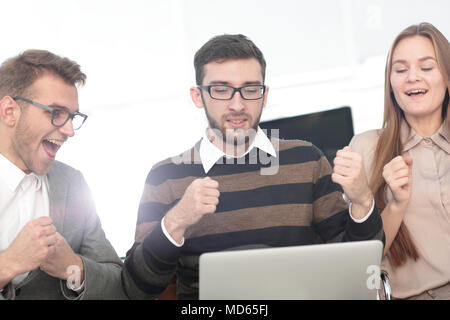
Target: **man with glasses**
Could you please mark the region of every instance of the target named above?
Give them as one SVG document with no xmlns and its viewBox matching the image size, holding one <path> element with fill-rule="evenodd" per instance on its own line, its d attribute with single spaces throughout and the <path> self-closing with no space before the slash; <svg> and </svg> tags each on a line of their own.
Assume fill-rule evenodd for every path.
<svg viewBox="0 0 450 320">
<path fill-rule="evenodd" d="M 262 111 L 266 104 L 269 88 L 264 84 L 266 64 L 262 52 L 244 35 L 222 35 L 213 38 L 197 51 L 194 60 L 197 85 L 189 90 L 195 106 L 205 110 L 209 125 L 202 139 L 191 149 L 179 156 L 167 159 L 154 165 L 147 178 L 140 204 L 134 244 L 127 254 L 122 275 L 125 291 L 130 298 L 156 298 L 170 285 L 176 275 L 177 297 L 183 299 L 198 299 L 199 257 L 202 253 L 216 251 L 314 244 L 320 242 L 332 242 L 377 239 L 384 240 L 381 219 L 366 181 L 360 159 L 349 159 L 345 172 L 335 172 L 334 175 L 345 176 L 341 185 L 352 203 L 351 214 L 338 186 L 332 182 L 331 167 L 323 154 L 309 142 L 281 140 L 277 139 L 277 131 L 264 133 L 258 126 Z"/>
<path fill-rule="evenodd" d="M 105 237 L 85 180 L 80 172 L 55 160 L 58 150 L 83 124 L 87 116 L 79 112 L 77 86 L 84 84 L 86 77 L 75 62 L 42 50 L 29 50 L 5 61 L 0 67 L 0 282 L 0 299 L 75 299 L 126 298 L 122 290 L 120 277 L 122 266 L 121 260 Z"/>
</svg>

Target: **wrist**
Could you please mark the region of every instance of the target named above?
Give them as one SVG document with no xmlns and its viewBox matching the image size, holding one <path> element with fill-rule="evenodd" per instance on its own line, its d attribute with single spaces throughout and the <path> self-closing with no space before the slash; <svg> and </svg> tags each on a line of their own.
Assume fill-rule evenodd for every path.
<svg viewBox="0 0 450 320">
<path fill-rule="evenodd" d="M 14 264 L 9 261 L 4 250 L 4 252 L 0 253 L 0 289 L 4 289 L 8 283 L 12 281 L 12 280 L 16 275 L 20 274 L 19 272 L 15 272 L 13 266 Z"/>
<path fill-rule="evenodd" d="M 84 265 L 83 261 L 79 255 L 77 253 L 76 257 L 77 255 L 78 264 L 77 264 L 80 269 L 80 281 L 84 284 L 85 275 L 84 272 Z"/>
<path fill-rule="evenodd" d="M 408 204 L 408 202 L 398 202 L 394 200 L 390 200 L 392 201 L 389 201 L 386 207 L 386 208 L 389 207 L 389 211 L 392 215 L 393 214 L 399 215 L 403 217 L 406 211 Z"/>
<path fill-rule="evenodd" d="M 358 202 L 351 202 L 349 209 L 350 213 L 350 214 L 355 220 L 359 220 L 363 219 L 373 210 L 374 202 L 374 198 L 371 196 L 368 201 Z"/>
<path fill-rule="evenodd" d="M 368 211 L 372 206 L 373 202 L 373 196 L 371 192 L 369 191 L 357 199 L 352 201 L 354 207 L 355 205 L 359 207 L 364 211 Z"/>
<path fill-rule="evenodd" d="M 84 281 L 84 265 L 82 260 L 80 256 L 79 255 L 74 253 L 74 256 L 73 263 L 66 268 L 66 278 L 62 280 L 67 280 L 75 273 L 76 275 L 79 279 L 80 283 Z M 71 272 L 68 271 L 70 270 Z"/>
<path fill-rule="evenodd" d="M 178 208 L 175 206 L 168 212 L 164 218 L 163 224 L 165 229 L 170 236 L 174 240 L 178 243 L 181 243 L 183 240 L 185 232 L 187 228 L 187 227 L 180 223 L 182 220 L 178 218 Z"/>
</svg>

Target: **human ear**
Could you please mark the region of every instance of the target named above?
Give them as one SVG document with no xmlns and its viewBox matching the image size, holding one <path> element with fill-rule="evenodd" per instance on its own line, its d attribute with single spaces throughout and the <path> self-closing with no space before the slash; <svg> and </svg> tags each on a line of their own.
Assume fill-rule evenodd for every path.
<svg viewBox="0 0 450 320">
<path fill-rule="evenodd" d="M 14 127 L 17 122 L 20 117 L 20 108 L 16 101 L 9 96 L 4 96 L 0 101 L 0 118 L 2 122 L 8 126 Z"/>
<path fill-rule="evenodd" d="M 190 90 L 191 99 L 198 108 L 204 108 L 204 106 L 202 97 L 201 93 L 201 89 L 197 87 L 191 87 Z"/>
</svg>

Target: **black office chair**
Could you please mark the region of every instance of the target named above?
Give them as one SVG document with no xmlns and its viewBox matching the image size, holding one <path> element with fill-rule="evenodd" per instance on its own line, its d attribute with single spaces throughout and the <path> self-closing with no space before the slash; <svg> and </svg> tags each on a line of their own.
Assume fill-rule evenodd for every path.
<svg viewBox="0 0 450 320">
<path fill-rule="evenodd" d="M 383 270 L 381 270 L 381 274 L 380 274 L 382 286 L 383 286 L 383 291 L 385 300 L 392 300 L 392 293 L 390 284 L 387 271 Z"/>
<path fill-rule="evenodd" d="M 342 107 L 319 112 L 302 115 L 274 120 L 261 122 L 259 126 L 263 129 L 279 129 L 279 136 L 283 139 L 298 139 L 310 141 L 322 151 L 333 167 L 333 160 L 338 150 L 348 145 L 354 134 L 351 108 L 347 106 Z"/>
</svg>

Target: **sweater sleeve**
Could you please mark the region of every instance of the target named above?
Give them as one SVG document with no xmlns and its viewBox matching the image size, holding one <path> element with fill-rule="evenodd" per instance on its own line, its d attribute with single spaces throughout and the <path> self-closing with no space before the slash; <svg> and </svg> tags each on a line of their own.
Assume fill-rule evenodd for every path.
<svg viewBox="0 0 450 320">
<path fill-rule="evenodd" d="M 314 185 L 313 197 L 314 225 L 317 232 L 324 242 L 341 242 L 352 241 L 375 240 L 381 240 L 384 244 L 384 235 L 381 217 L 376 206 L 374 208 L 368 219 L 361 223 L 356 222 L 351 219 L 347 202 L 343 199 L 343 195 L 341 186 L 333 182 L 331 178 L 332 168 L 321 152 L 316 147 L 316 152 L 320 153 L 320 157 L 316 164 L 313 175 Z"/>
<path fill-rule="evenodd" d="M 142 196 L 139 208 L 135 237 L 135 242 L 133 246 L 127 253 L 123 271 L 122 272 L 122 281 L 127 296 L 131 299 L 153 299 L 159 296 L 163 292 L 170 282 L 176 272 L 177 262 L 182 248 L 175 246 L 165 235 L 161 227 L 161 220 L 179 199 L 172 199 L 170 188 L 167 183 L 160 183 L 161 175 L 159 171 L 153 168 L 148 175 Z"/>
</svg>

